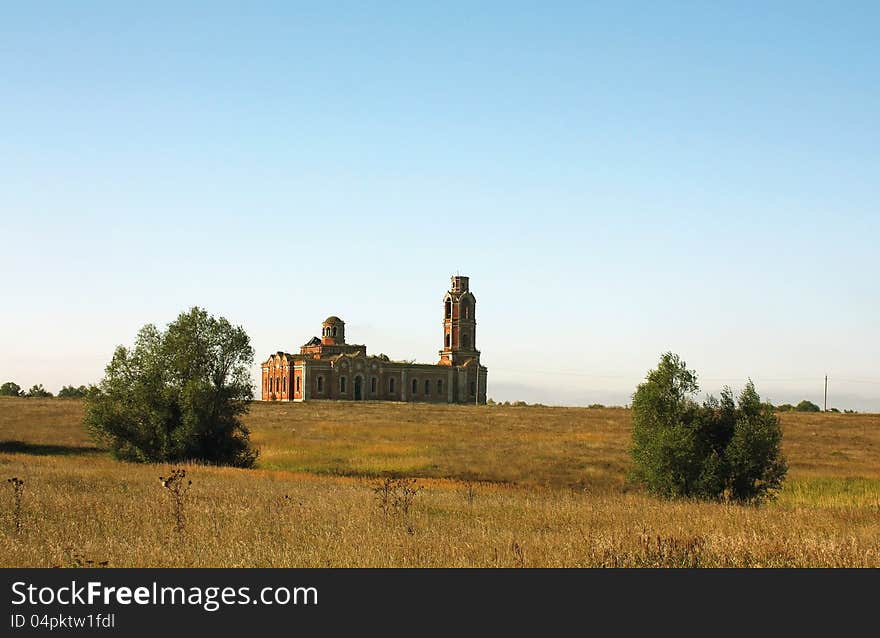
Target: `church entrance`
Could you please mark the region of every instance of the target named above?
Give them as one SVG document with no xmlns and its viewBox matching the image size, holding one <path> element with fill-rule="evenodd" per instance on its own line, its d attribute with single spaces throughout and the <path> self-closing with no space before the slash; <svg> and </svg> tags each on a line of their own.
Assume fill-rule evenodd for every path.
<svg viewBox="0 0 880 638">
<path fill-rule="evenodd" d="M 362 399 L 362 376 L 356 376 L 354 383 L 354 400 L 358 401 Z"/>
</svg>

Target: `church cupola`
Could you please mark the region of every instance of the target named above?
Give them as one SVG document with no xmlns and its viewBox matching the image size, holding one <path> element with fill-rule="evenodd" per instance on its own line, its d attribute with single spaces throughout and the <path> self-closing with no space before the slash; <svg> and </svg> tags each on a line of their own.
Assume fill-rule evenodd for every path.
<svg viewBox="0 0 880 638">
<path fill-rule="evenodd" d="M 345 324 L 341 319 L 335 316 L 330 316 L 322 324 L 321 343 L 324 345 L 341 345 L 345 344 Z"/>
</svg>

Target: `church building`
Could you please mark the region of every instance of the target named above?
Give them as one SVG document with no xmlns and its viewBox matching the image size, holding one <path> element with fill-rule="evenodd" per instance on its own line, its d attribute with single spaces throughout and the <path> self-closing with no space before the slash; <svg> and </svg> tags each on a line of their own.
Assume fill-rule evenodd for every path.
<svg viewBox="0 0 880 638">
<path fill-rule="evenodd" d="M 262 363 L 262 401 L 356 400 L 450 403 L 486 403 L 487 368 L 480 364 L 480 353 L 476 348 L 475 296 L 469 291 L 469 277 L 456 275 L 452 277 L 451 289 L 443 297 L 443 348 L 439 351 L 440 359 L 435 365 L 393 361 L 384 355 L 369 356 L 365 345 L 346 343 L 345 323 L 336 316 L 328 317 L 322 324 L 321 338 L 314 337 L 301 346 L 298 355 L 278 351 Z"/>
</svg>

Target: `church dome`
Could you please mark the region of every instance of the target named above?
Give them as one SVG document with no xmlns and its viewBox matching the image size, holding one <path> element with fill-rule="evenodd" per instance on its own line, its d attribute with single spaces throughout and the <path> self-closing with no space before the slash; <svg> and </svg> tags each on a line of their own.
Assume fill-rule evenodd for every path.
<svg viewBox="0 0 880 638">
<path fill-rule="evenodd" d="M 324 320 L 323 325 L 341 324 L 344 323 L 341 319 L 335 316 L 331 316 Z"/>
</svg>

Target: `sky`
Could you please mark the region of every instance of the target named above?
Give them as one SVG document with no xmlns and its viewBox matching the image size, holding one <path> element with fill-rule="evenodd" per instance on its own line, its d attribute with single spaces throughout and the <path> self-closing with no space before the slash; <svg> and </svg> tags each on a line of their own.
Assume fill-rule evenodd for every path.
<svg viewBox="0 0 880 638">
<path fill-rule="evenodd" d="M 345 319 L 347 340 L 396 358 L 435 363 L 441 344 L 442 298 L 455 272 L 470 276 L 490 398 L 555 404 L 624 404 L 664 351 L 675 351 L 699 374 L 704 394 L 754 381 L 763 398 L 774 402 L 823 401 L 824 376 L 829 376 L 828 407 L 880 412 L 880 40 L 876 36 L 880 5 L 873 2 L 453 2 L 435 3 L 159 2 L 35 2 L 0 4 L 0 380 L 49 388 L 97 382 L 117 345 L 130 345 L 142 324 L 164 325 L 195 304 L 246 328 L 259 362 L 277 350 L 297 352 L 329 314 Z"/>
</svg>

